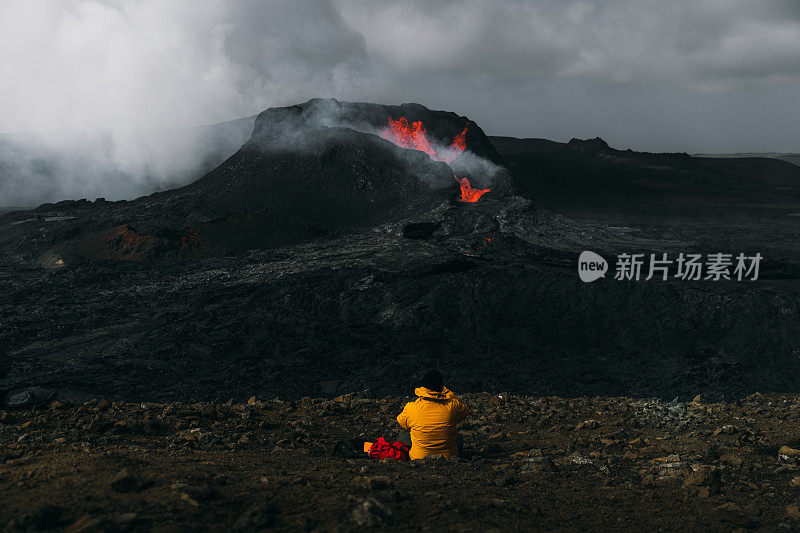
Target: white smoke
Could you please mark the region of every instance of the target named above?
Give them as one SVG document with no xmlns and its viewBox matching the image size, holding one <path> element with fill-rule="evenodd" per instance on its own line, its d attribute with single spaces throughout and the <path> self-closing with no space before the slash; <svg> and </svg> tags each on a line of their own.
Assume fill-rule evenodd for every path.
<svg viewBox="0 0 800 533">
<path fill-rule="evenodd" d="M 0 135 L 0 206 L 30 207 L 47 201 L 51 202 L 68 199 L 104 197 L 109 200 L 130 199 L 168 188 L 182 185 L 209 171 L 235 152 L 251 136 L 253 117 L 209 127 L 156 129 L 148 130 L 94 130 L 48 134 Z"/>
<path fill-rule="evenodd" d="M 348 28 L 331 3 L 323 1 L 235 1 L 190 0 L 125 2 L 114 0 L 76 0 L 53 2 L 46 0 L 8 0 L 0 3 L 0 133 L 0 192 L 0 206 L 23 205 L 81 197 L 131 198 L 187 182 L 234 152 L 250 136 L 253 120 L 234 123 L 213 133 L 194 125 L 217 123 L 254 115 L 268 107 L 298 103 L 321 94 L 346 94 L 365 58 L 363 38 Z M 228 131 L 230 137 L 220 137 L 219 131 Z M 21 135 L 13 132 L 49 132 Z"/>
</svg>

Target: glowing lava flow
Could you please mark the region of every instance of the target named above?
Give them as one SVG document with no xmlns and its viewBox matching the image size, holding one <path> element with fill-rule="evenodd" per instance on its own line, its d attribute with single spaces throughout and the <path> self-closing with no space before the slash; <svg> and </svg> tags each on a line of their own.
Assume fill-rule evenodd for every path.
<svg viewBox="0 0 800 533">
<path fill-rule="evenodd" d="M 389 125 L 380 132 L 381 137 L 407 149 L 414 149 L 425 152 L 433 159 L 437 159 L 437 153 L 428 139 L 428 134 L 426 129 L 421 121 L 414 122 L 410 124 L 404 116 L 396 120 L 389 119 Z"/>
<path fill-rule="evenodd" d="M 401 117 L 397 120 L 389 119 L 389 124 L 379 132 L 379 136 L 404 148 L 419 150 L 424 152 L 436 161 L 440 161 L 450 164 L 458 155 L 466 150 L 466 138 L 468 123 L 464 128 L 453 140 L 448 148 L 439 153 L 434 148 L 428 137 L 428 132 L 421 121 L 409 123 L 405 117 Z M 492 189 L 478 189 L 472 188 L 470 183 L 466 177 L 459 179 L 454 173 L 454 177 L 459 183 L 461 190 L 460 202 L 477 202 L 480 197 Z"/>
<path fill-rule="evenodd" d="M 461 191 L 461 197 L 458 199 L 465 202 L 477 202 L 480 197 L 484 194 L 490 191 L 492 189 L 480 189 L 472 188 L 467 178 L 458 179 Z"/>
<path fill-rule="evenodd" d="M 464 128 L 454 139 L 451 144 L 450 149 L 458 152 L 462 152 L 466 150 L 466 137 L 468 125 L 467 123 Z"/>
</svg>

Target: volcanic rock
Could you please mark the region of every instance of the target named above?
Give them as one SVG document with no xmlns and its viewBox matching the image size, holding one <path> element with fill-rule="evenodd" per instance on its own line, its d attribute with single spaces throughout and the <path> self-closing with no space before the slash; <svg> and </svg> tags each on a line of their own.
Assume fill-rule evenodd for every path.
<svg viewBox="0 0 800 533">
<path fill-rule="evenodd" d="M 11 523 L 8 528 L 10 531 L 19 530 L 29 530 L 34 531 L 55 529 L 59 524 L 64 513 L 64 509 L 57 505 L 49 504 L 43 504 L 22 515 Z"/>
<path fill-rule="evenodd" d="M 718 469 L 712 466 L 704 465 L 697 468 L 687 476 L 683 484 L 684 487 L 696 489 L 706 494 L 714 494 L 718 492 L 720 488 L 720 474 Z"/>
<path fill-rule="evenodd" d="M 385 476 L 356 476 L 351 483 L 351 485 L 354 489 L 367 491 L 387 489 L 391 488 L 393 485 L 391 479 Z"/>
<path fill-rule="evenodd" d="M 366 500 L 362 500 L 352 512 L 351 516 L 354 523 L 361 526 L 377 526 L 386 524 L 392 522 L 393 515 L 390 509 L 384 504 L 372 498 Z"/>
<path fill-rule="evenodd" d="M 64 529 L 64 533 L 88 533 L 101 532 L 106 530 L 106 528 L 102 527 L 103 523 L 103 518 L 94 518 L 88 514 L 83 516 Z"/>
<path fill-rule="evenodd" d="M 800 521 L 800 503 L 791 503 L 786 506 L 786 515 L 793 520 Z"/>
<path fill-rule="evenodd" d="M 270 503 L 262 503 L 253 506 L 240 516 L 233 525 L 234 531 L 259 531 L 263 529 L 273 527 L 276 523 L 278 519 L 278 510 L 274 504 Z"/>
<path fill-rule="evenodd" d="M 598 428 L 601 424 L 596 420 L 591 419 L 580 422 L 576 427 L 575 430 L 586 429 L 594 429 Z"/>
<path fill-rule="evenodd" d="M 138 479 L 126 468 L 122 470 L 114 477 L 110 483 L 112 489 L 118 492 L 130 492 L 136 490 L 140 484 Z"/>
<path fill-rule="evenodd" d="M 792 457 L 800 456 L 800 450 L 784 445 L 778 450 L 778 455 L 784 455 Z"/>
</svg>

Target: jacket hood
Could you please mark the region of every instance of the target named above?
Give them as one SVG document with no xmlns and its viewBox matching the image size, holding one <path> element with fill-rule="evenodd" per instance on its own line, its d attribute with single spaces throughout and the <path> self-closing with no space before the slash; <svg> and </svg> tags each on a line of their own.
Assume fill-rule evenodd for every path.
<svg viewBox="0 0 800 533">
<path fill-rule="evenodd" d="M 415 395 L 421 398 L 428 398 L 436 400 L 442 400 L 446 399 L 453 394 L 444 386 L 441 392 L 432 390 L 425 387 L 419 387 L 415 389 Z"/>
</svg>

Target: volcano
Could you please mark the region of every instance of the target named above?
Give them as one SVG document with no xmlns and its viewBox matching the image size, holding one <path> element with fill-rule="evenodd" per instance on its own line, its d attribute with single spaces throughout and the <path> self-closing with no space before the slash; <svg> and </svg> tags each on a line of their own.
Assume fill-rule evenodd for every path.
<svg viewBox="0 0 800 533">
<path fill-rule="evenodd" d="M 228 254 L 250 249 L 270 248 L 369 227 L 424 214 L 444 202 L 474 203 L 491 190 L 499 197 L 512 191 L 511 179 L 501 171 L 503 162 L 479 126 L 467 118 L 413 104 L 393 106 L 316 99 L 300 105 L 266 110 L 256 118 L 252 136 L 235 154 L 199 180 L 184 187 L 126 202 L 62 203 L 59 207 L 72 209 L 67 222 L 32 248 L 28 240 L 26 252 L 41 253 L 46 260 L 70 264 L 90 260 L 126 260 L 181 259 Z M 389 133 L 399 124 L 413 125 L 405 140 Z M 436 152 L 432 146 L 448 146 L 443 153 Z M 53 204 L 46 204 L 36 211 L 45 213 Z M 471 187 L 470 181 L 494 187 Z M 12 240 L 20 236 L 13 232 L 3 237 Z"/>
</svg>

